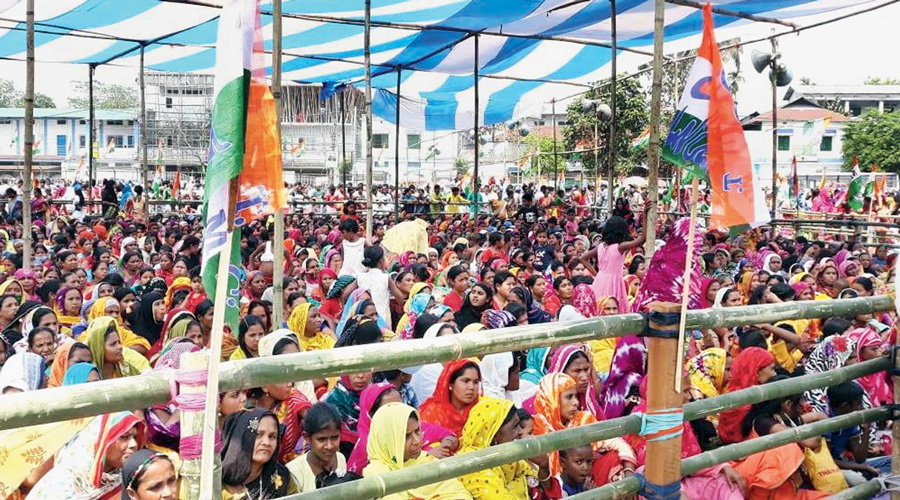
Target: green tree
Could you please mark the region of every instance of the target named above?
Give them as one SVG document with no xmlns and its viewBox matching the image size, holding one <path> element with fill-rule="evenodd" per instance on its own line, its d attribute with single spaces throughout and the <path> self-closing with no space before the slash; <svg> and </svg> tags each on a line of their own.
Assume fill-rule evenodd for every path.
<svg viewBox="0 0 900 500">
<path fill-rule="evenodd" d="M 21 94 L 16 89 L 12 80 L 0 79 L 0 107 L 16 107 L 16 102 L 19 98 Z"/>
<path fill-rule="evenodd" d="M 461 178 L 468 174 L 469 168 L 468 161 L 463 157 L 461 156 L 454 159 L 453 164 L 453 168 L 457 178 Z"/>
<path fill-rule="evenodd" d="M 139 104 L 137 90 L 126 86 L 115 84 L 108 84 L 100 82 L 94 82 L 94 105 L 95 109 L 117 109 L 136 108 Z M 87 109 L 89 106 L 89 100 L 88 83 L 83 81 L 78 81 L 73 83 L 77 96 L 68 98 L 68 103 L 70 107 L 81 109 Z"/>
<path fill-rule="evenodd" d="M 842 154 L 844 158 L 844 168 L 848 170 L 852 168 L 854 156 L 858 158 L 860 166 L 867 168 L 876 165 L 883 171 L 900 173 L 900 111 L 889 113 L 879 113 L 875 110 L 868 110 L 856 120 L 849 122 L 844 129 Z"/>
<path fill-rule="evenodd" d="M 617 82 L 616 136 L 615 145 L 617 173 L 627 172 L 632 167 L 642 163 L 646 155 L 642 148 L 636 149 L 632 147 L 633 140 L 646 130 L 649 122 L 649 107 L 647 97 L 636 79 L 624 79 Z M 600 116 L 594 109 L 584 112 L 582 99 L 578 99 L 568 106 L 566 119 L 570 125 L 562 128 L 565 150 L 574 150 L 580 142 L 588 150 L 581 154 L 582 165 L 588 175 L 596 176 L 595 155 L 593 151 L 595 141 L 593 127 L 597 126 L 597 142 L 600 151 L 596 156 L 601 172 L 605 175 L 610 151 L 609 136 L 611 123 L 608 117 Z M 597 100 L 608 104 L 612 98 L 611 85 L 599 85 L 586 94 L 583 98 Z M 549 150 L 552 151 L 552 139 Z"/>
<path fill-rule="evenodd" d="M 353 167 L 353 163 L 352 159 L 348 158 L 344 158 L 339 164 L 338 168 L 339 174 L 343 177 L 344 176 L 348 176 L 352 174 Z"/>
<path fill-rule="evenodd" d="M 42 93 L 36 92 L 34 96 L 34 104 L 35 108 L 56 108 L 55 102 L 48 96 Z M 22 95 L 14 102 L 14 107 L 25 107 L 25 102 L 24 95 Z"/>
<path fill-rule="evenodd" d="M 526 138 L 527 149 L 526 150 L 526 155 L 530 155 L 531 159 L 527 175 L 534 173 L 539 173 L 552 179 L 555 174 L 565 169 L 566 165 L 566 154 L 556 154 L 556 162 L 554 162 L 553 147 L 553 137 L 548 135 L 541 135 L 534 133 Z M 557 153 L 565 151 L 564 141 L 557 141 Z"/>
<path fill-rule="evenodd" d="M 892 78 L 868 77 L 864 82 L 865 85 L 900 85 L 900 79 Z"/>
</svg>

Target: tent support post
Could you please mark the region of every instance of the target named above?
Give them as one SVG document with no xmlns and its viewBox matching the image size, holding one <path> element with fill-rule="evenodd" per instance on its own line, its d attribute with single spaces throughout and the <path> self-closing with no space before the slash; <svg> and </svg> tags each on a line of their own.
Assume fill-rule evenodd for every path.
<svg viewBox="0 0 900 500">
<path fill-rule="evenodd" d="M 25 103 L 25 123 L 24 156 L 23 203 L 22 211 L 23 221 L 23 267 L 27 269 L 31 268 L 31 257 L 33 244 L 31 226 L 32 218 L 31 205 L 34 145 L 34 72 L 35 67 L 34 44 L 34 0 L 28 0 L 26 6 L 26 20 L 27 24 L 26 39 L 26 80 Z"/>
<path fill-rule="evenodd" d="M 94 95 L 94 77 L 96 65 L 90 63 L 89 67 L 88 92 L 89 116 L 89 132 L 87 140 L 88 156 L 88 199 L 93 203 L 93 186 L 95 182 L 94 148 L 95 132 Z M 92 212 L 95 207 L 91 206 Z"/>
<path fill-rule="evenodd" d="M 612 181 L 615 177 L 616 157 L 616 146 L 617 104 L 617 47 L 616 0 L 610 0 L 611 18 L 611 43 L 612 47 L 611 68 L 611 77 L 610 81 L 611 87 L 610 107 L 611 111 L 608 149 L 609 153 L 607 174 L 608 184 L 608 192 L 607 201 L 608 207 L 607 218 L 611 217 L 614 206 L 614 199 L 612 195 Z M 596 189 L 600 189 L 599 185 Z"/>
<path fill-rule="evenodd" d="M 366 205 L 367 209 L 366 222 L 366 237 L 370 242 L 373 234 L 373 157 L 372 142 L 373 130 L 371 66 L 371 0 L 365 0 L 364 52 L 365 72 L 366 132 L 366 184 L 367 196 Z"/>
<path fill-rule="evenodd" d="M 553 150 L 553 160 L 554 164 L 553 167 L 554 179 L 555 177 L 554 184 L 555 190 L 558 190 L 559 186 L 558 158 L 557 141 L 557 129 L 556 106 L 556 100 L 555 98 L 551 100 L 552 110 L 551 108 L 552 118 Z"/>
<path fill-rule="evenodd" d="M 144 189 L 147 190 L 148 178 L 148 168 L 149 170 L 146 131 L 146 122 L 147 118 L 146 109 L 145 82 L 145 46 L 142 42 L 140 49 L 140 68 L 139 76 L 140 94 L 141 110 L 140 133 L 141 138 L 140 143 L 142 159 L 141 168 L 141 182 Z"/>
<path fill-rule="evenodd" d="M 395 218 L 399 223 L 399 200 L 400 196 L 399 187 L 400 184 L 399 179 L 400 145 L 400 91 L 402 71 L 402 67 L 398 65 L 397 70 L 396 108 L 395 119 L 395 167 L 394 190 L 394 206 Z"/>
<path fill-rule="evenodd" d="M 346 158 L 346 133 L 345 102 L 345 93 L 342 91 L 340 95 L 341 130 L 342 149 L 341 164 L 341 182 L 345 190 L 347 189 L 347 170 L 344 165 Z"/>
<path fill-rule="evenodd" d="M 648 150 L 648 165 L 649 169 L 648 182 L 648 197 L 649 207 L 644 230 L 646 235 L 645 254 L 651 257 L 654 251 L 656 236 L 656 225 L 658 217 L 659 176 L 660 141 L 661 99 L 663 68 L 663 41 L 665 21 L 665 0 L 656 0 L 655 9 L 654 51 L 652 83 L 650 129 L 650 140 Z"/>
<path fill-rule="evenodd" d="M 279 153 L 283 160 L 283 146 L 281 141 L 282 101 L 282 0 L 273 0 L 273 31 L 272 78 L 271 82 L 276 114 L 276 122 L 275 126 L 279 147 Z M 274 214 L 274 230 L 272 250 L 274 255 L 273 264 L 273 322 L 279 329 L 282 325 L 284 313 L 284 292 L 283 288 L 284 276 L 284 212 L 283 208 Z M 283 184 L 276 189 L 285 189 Z"/>
<path fill-rule="evenodd" d="M 473 193 L 474 217 L 479 213 L 479 204 L 478 199 L 480 192 L 480 176 L 479 172 L 480 158 L 479 159 L 480 151 L 479 118 L 480 105 L 479 76 L 479 36 L 475 33 L 474 38 L 475 53 L 474 56 L 474 123 L 473 127 L 474 135 L 474 162 Z"/>
</svg>

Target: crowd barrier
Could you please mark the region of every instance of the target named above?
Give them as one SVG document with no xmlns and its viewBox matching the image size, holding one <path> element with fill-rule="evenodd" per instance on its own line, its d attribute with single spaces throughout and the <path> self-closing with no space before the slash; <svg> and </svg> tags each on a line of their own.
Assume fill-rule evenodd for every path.
<svg viewBox="0 0 900 500">
<path fill-rule="evenodd" d="M 221 363 L 219 392 L 257 387 L 262 385 L 335 376 L 348 373 L 385 370 L 508 351 L 644 333 L 654 316 L 636 314 L 602 317 L 564 324 L 522 326 L 476 333 L 300 353 Z M 508 443 L 429 464 L 291 497 L 292 499 L 339 498 L 346 500 L 373 498 L 576 445 L 638 432 L 641 417 L 631 415 L 582 427 Z M 134 377 L 4 396 L 0 411 L 0 430 L 165 404 L 173 397 L 172 390 L 177 372 L 154 372 Z M 843 300 L 792 302 L 778 304 L 688 311 L 685 322 L 687 330 L 775 322 L 786 319 L 846 316 L 894 309 L 891 297 L 881 296 Z M 831 371 L 760 386 L 685 405 L 685 420 L 702 418 L 735 407 L 839 383 L 854 378 L 890 368 L 894 358 L 882 358 Z M 682 466 L 683 473 L 754 452 L 825 431 L 890 417 L 885 408 L 820 422 L 792 430 L 789 434 L 770 435 L 689 458 Z M 584 498 L 612 498 L 641 487 L 633 478 L 590 491 Z M 186 354 L 182 366 L 204 367 L 206 352 Z M 197 475 L 185 473 L 189 488 L 186 498 L 197 498 Z M 197 416 L 183 414 L 183 433 L 196 426 L 187 424 Z M 181 387 L 185 392 L 204 390 L 198 387 Z M 653 342 L 661 339 L 651 338 L 651 362 L 653 358 Z M 196 470 L 191 463 L 185 462 L 185 469 Z"/>
</svg>

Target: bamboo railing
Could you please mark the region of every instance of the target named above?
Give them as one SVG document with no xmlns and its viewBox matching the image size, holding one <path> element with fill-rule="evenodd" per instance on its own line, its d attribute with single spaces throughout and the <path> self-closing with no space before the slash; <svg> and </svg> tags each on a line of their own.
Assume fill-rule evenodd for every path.
<svg viewBox="0 0 900 500">
<path fill-rule="evenodd" d="M 640 432 L 641 418 L 637 415 L 630 415 L 588 425 L 515 441 L 417 466 L 332 487 L 285 498 L 292 500 L 324 500 L 336 498 L 343 500 L 362 500 L 379 497 L 420 486 L 458 477 L 485 469 L 588 443 Z M 684 406 L 685 421 L 701 419 L 728 409 L 807 391 L 811 389 L 836 385 L 852 379 L 890 368 L 890 359 L 884 358 L 856 364 L 833 371 L 804 376 L 745 389 L 713 398 L 689 403 Z M 635 484 L 616 485 L 613 489 L 635 487 L 640 485 L 635 480 Z M 633 493 L 634 491 L 620 491 L 622 495 Z M 695 471 L 709 465 L 703 465 L 691 471 Z"/>
<path fill-rule="evenodd" d="M 341 348 L 227 362 L 221 364 L 219 391 L 255 388 L 263 385 L 331 377 L 348 373 L 385 370 L 448 361 L 460 358 L 546 346 L 639 334 L 644 330 L 646 318 L 638 314 L 626 314 L 553 325 L 532 325 L 435 338 Z M 3 396 L 4 404 L 0 406 L 0 430 L 85 417 L 167 403 L 171 397 L 173 372 L 153 372 L 137 376 L 61 388 L 53 388 Z M 686 319 L 687 329 L 702 329 L 716 326 L 731 327 L 748 324 L 771 323 L 790 318 L 821 318 L 893 310 L 893 300 L 887 296 L 841 300 L 789 302 L 778 304 L 689 311 Z"/>
<path fill-rule="evenodd" d="M 872 498 L 882 492 L 882 487 L 879 481 L 875 480 L 871 480 L 852 487 L 830 497 L 833 500 L 859 500 Z"/>
</svg>

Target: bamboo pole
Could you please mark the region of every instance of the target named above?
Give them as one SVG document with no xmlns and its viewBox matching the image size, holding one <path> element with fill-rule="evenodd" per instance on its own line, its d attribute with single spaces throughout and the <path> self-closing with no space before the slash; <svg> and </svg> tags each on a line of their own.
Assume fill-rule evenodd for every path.
<svg viewBox="0 0 900 500">
<path fill-rule="evenodd" d="M 273 262 L 273 329 L 281 328 L 283 322 L 284 304 L 284 211 L 283 207 L 274 212 L 273 245 L 272 251 L 274 255 Z M 281 138 L 282 102 L 282 0 L 273 0 L 272 78 L 271 83 L 276 113 L 276 130 L 280 160 L 283 159 L 283 154 Z M 283 178 L 280 186 L 276 187 L 280 190 L 284 190 Z"/>
<path fill-rule="evenodd" d="M 833 500 L 860 500 L 873 498 L 882 492 L 881 484 L 876 480 L 871 480 L 855 486 L 829 497 Z"/>
<path fill-rule="evenodd" d="M 663 68 L 663 41 L 665 21 L 665 0 L 655 0 L 654 30 L 654 48 L 651 100 L 650 135 L 648 150 L 648 188 L 649 212 L 646 218 L 644 253 L 650 258 L 655 251 L 656 225 L 658 218 L 658 206 L 660 147 L 660 126 L 662 102 L 661 94 L 662 90 Z"/>
<path fill-rule="evenodd" d="M 682 398 L 680 387 L 676 388 L 672 383 L 673 379 L 680 380 L 683 363 L 672 362 L 682 357 L 683 343 L 681 337 L 677 340 L 669 338 L 651 337 L 648 341 L 648 361 L 647 412 L 678 409 L 682 408 Z M 645 475 L 647 482 L 658 487 L 662 487 L 680 480 L 679 462 L 682 442 L 680 435 L 673 438 L 647 442 Z M 685 315 L 678 304 L 670 303 L 654 303 L 650 305 L 651 315 L 650 328 L 657 330 L 673 330 L 672 326 L 659 325 L 652 322 L 652 313 L 674 314 L 681 312 L 679 323 L 683 322 Z M 683 327 L 675 326 L 683 337 Z M 686 290 L 690 282 L 685 282 Z M 691 251 L 689 244 L 688 255 Z"/>
<path fill-rule="evenodd" d="M 364 43 L 365 85 L 366 140 L 366 170 L 365 174 L 367 195 L 366 196 L 366 238 L 370 243 L 373 233 L 373 158 L 372 139 L 373 133 L 372 92 L 371 51 L 371 0 L 365 0 Z"/>
<path fill-rule="evenodd" d="M 393 369 L 488 354 L 637 334 L 645 329 L 642 315 L 628 314 L 561 324 L 554 328 L 543 325 L 530 325 L 469 334 L 306 352 L 222 363 L 219 392 L 257 387 L 261 385 L 330 377 L 347 373 Z M 168 374 L 151 373 L 137 376 L 63 388 L 54 388 L 4 396 L 4 405 L 0 405 L 0 430 L 134 409 L 167 402 L 170 395 Z M 851 316 L 864 312 L 880 312 L 894 309 L 890 296 L 823 301 L 813 301 L 690 311 L 687 317 L 688 329 L 703 329 L 718 326 L 732 327 L 744 324 L 771 323 L 790 318 L 817 318 L 837 316 Z M 857 376 L 888 368 L 887 359 L 855 364 L 844 369 Z M 734 394 L 727 394 L 713 400 L 705 400 L 691 404 L 711 406 L 708 415 L 722 410 L 715 407 L 716 402 L 730 401 Z M 841 370 L 813 375 L 810 380 L 833 380 Z M 778 384 L 767 384 L 766 391 L 772 391 Z"/>
<path fill-rule="evenodd" d="M 183 500 L 198 500 L 201 496 L 201 459 L 185 459 L 180 470 L 182 481 L 180 490 Z M 186 437 L 199 435 L 203 433 L 203 421 L 204 417 L 202 411 L 181 411 L 181 437 L 183 441 Z M 204 370 L 208 365 L 209 351 L 203 351 L 192 353 L 184 353 L 181 358 L 181 369 L 187 371 Z M 179 389 L 179 394 L 205 393 L 208 386 L 197 386 L 181 385 Z M 218 457 L 216 453 L 214 466 L 219 467 Z M 220 492 L 221 483 L 215 486 Z M 216 479 L 220 480 L 221 476 L 216 474 Z"/>
<path fill-rule="evenodd" d="M 683 282 L 681 308 L 681 317 L 679 321 L 678 350 L 676 354 L 676 366 L 684 366 L 685 325 L 687 311 L 690 299 L 690 293 L 691 277 L 693 269 L 693 255 L 694 251 L 697 220 L 698 205 L 697 198 L 699 194 L 699 178 L 694 174 L 692 184 L 691 204 L 687 250 L 685 260 L 685 265 L 682 276 Z M 674 382 L 675 391 L 681 393 L 682 377 L 676 376 Z"/>
<path fill-rule="evenodd" d="M 617 54 L 618 50 L 617 43 L 617 19 L 616 0 L 610 0 L 611 57 L 611 65 L 610 88 L 611 92 L 610 107 L 611 112 L 610 121 L 610 128 L 608 149 L 609 153 L 607 173 L 608 180 L 607 213 L 607 218 L 611 217 L 614 207 L 614 200 L 612 194 L 612 180 L 615 176 L 616 156 L 616 151 L 615 146 L 616 142 L 617 98 Z M 600 189 L 599 182 L 596 189 Z"/>
<path fill-rule="evenodd" d="M 147 118 L 146 109 L 145 62 L 145 50 L 146 44 L 141 43 L 140 48 L 140 61 L 139 76 L 140 98 L 141 112 L 140 129 L 141 167 L 141 173 L 140 182 L 145 193 L 144 200 L 149 199 L 148 180 L 148 157 L 147 140 L 146 136 L 147 132 L 146 123 Z M 148 215 L 150 210 L 147 210 Z"/>
<path fill-rule="evenodd" d="M 400 92 L 402 80 L 402 66 L 398 65 L 397 70 L 396 104 L 395 117 L 395 167 L 394 190 L 394 210 L 395 220 L 399 222 L 400 218 L 399 213 L 400 191 L 399 187 L 400 183 L 399 167 L 400 159 L 400 143 L 401 99 Z"/>
<path fill-rule="evenodd" d="M 479 124 L 480 94 L 479 75 L 480 71 L 479 64 L 479 37 L 476 33 L 474 36 L 474 69 L 473 73 L 474 99 L 474 122 L 473 126 L 474 136 L 474 164 L 473 187 L 473 218 L 477 217 L 480 211 L 479 203 L 480 189 L 480 143 Z"/>
<path fill-rule="evenodd" d="M 94 145 L 95 137 L 95 121 L 94 98 L 94 76 L 96 68 L 96 64 L 89 64 L 88 95 L 89 120 L 88 118 L 89 132 L 87 141 L 88 169 L 88 199 L 93 202 L 93 197 L 95 178 Z M 103 210 L 101 205 L 100 213 L 102 214 Z"/>
<path fill-rule="evenodd" d="M 24 147 L 23 198 L 22 212 L 23 224 L 22 236 L 24 241 L 23 248 L 23 268 L 31 269 L 31 257 L 33 249 L 31 201 L 33 188 L 32 181 L 33 170 L 34 122 L 34 68 L 35 64 L 34 55 L 34 0 L 28 0 L 26 4 L 26 78 L 24 127 L 25 131 Z"/>
<path fill-rule="evenodd" d="M 793 428 L 761 437 L 726 446 L 685 459 L 681 461 L 681 474 L 686 476 L 708 467 L 728 461 L 741 459 L 753 454 L 827 433 L 846 428 L 884 420 L 890 417 L 889 408 L 881 407 L 852 413 Z M 624 495 L 636 493 L 640 488 L 639 479 L 631 477 L 599 488 L 569 497 L 573 500 L 605 500 L 619 498 Z"/>
</svg>

